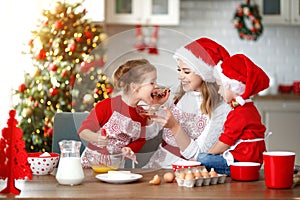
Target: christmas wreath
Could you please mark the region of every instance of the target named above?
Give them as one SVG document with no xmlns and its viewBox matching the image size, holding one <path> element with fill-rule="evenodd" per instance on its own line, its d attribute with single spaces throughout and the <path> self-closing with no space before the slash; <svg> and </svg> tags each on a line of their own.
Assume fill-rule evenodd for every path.
<svg viewBox="0 0 300 200">
<path fill-rule="evenodd" d="M 262 17 L 260 16 L 258 7 L 256 4 L 252 5 L 250 4 L 250 0 L 246 0 L 246 3 L 241 3 L 243 4 L 238 5 L 236 11 L 234 15 L 233 22 L 234 25 L 237 29 L 239 36 L 241 39 L 252 40 L 256 41 L 258 37 L 262 34 L 263 30 L 263 26 L 261 21 Z"/>
</svg>

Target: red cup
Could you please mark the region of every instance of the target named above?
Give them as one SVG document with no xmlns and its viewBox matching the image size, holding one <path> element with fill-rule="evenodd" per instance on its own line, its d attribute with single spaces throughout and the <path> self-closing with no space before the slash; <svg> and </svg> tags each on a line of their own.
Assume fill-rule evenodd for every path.
<svg viewBox="0 0 300 200">
<path fill-rule="evenodd" d="M 300 81 L 294 81 L 293 84 L 293 90 L 294 94 L 300 94 Z"/>
<path fill-rule="evenodd" d="M 263 155 L 264 165 L 264 169 L 265 183 L 268 188 L 279 189 L 284 189 L 289 188 L 292 186 L 293 182 L 294 164 L 295 160 L 295 153 L 293 152 L 281 151 L 271 151 L 269 152 L 264 152 Z"/>
</svg>

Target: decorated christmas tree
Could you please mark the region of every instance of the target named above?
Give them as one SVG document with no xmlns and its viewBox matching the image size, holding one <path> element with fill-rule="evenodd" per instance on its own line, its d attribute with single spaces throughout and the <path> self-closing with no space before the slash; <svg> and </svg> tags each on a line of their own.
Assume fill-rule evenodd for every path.
<svg viewBox="0 0 300 200">
<path fill-rule="evenodd" d="M 26 150 L 29 152 L 47 152 L 51 151 L 54 115 L 58 112 L 67 112 L 88 111 L 93 107 L 96 102 L 109 97 L 112 91 L 112 86 L 109 79 L 102 73 L 101 68 L 105 62 L 105 48 L 104 42 L 107 37 L 101 24 L 94 23 L 85 16 L 87 12 L 83 7 L 81 2 L 71 4 L 64 2 L 57 1 L 49 10 L 43 10 L 41 19 L 39 19 L 36 29 L 32 31 L 32 37 L 26 46 L 28 50 L 24 52 L 31 56 L 35 73 L 32 74 L 27 72 L 24 75 L 24 81 L 15 92 L 15 96 L 18 100 L 15 104 L 14 108 L 21 119 L 19 121 L 19 126 L 23 131 L 23 138 L 26 144 Z"/>
</svg>

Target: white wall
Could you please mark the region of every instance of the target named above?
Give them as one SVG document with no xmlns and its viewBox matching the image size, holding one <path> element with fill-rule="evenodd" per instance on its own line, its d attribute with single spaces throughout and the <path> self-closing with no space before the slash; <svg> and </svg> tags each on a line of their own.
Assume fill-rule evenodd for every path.
<svg viewBox="0 0 300 200">
<path fill-rule="evenodd" d="M 241 40 L 239 37 L 237 31 L 232 24 L 232 18 L 235 12 L 236 6 L 244 2 L 240 0 L 180 0 L 180 26 L 163 27 L 165 28 L 169 28 L 194 39 L 205 36 L 213 39 L 224 46 L 231 54 L 240 53 L 244 53 L 252 59 L 255 63 L 261 67 L 271 76 L 276 78 L 278 83 L 291 83 L 295 80 L 300 80 L 300 26 L 294 26 L 264 25 L 264 31 L 261 37 L 260 36 L 256 42 Z M 108 32 L 113 34 L 135 27 L 126 26 L 108 25 Z M 164 37 L 160 35 L 159 41 L 159 45 L 163 45 L 164 41 L 169 41 L 170 39 L 168 35 Z M 181 43 L 174 40 L 172 46 L 177 45 L 179 47 Z"/>
<path fill-rule="evenodd" d="M 231 20 L 235 11 L 236 6 L 245 1 L 235 0 L 181 0 L 181 22 L 179 27 L 175 28 L 195 38 L 203 36 L 207 36 L 214 39 L 226 47 L 229 51 L 232 54 L 241 52 L 247 54 L 253 61 L 264 69 L 268 74 L 273 75 L 275 74 L 279 83 L 290 83 L 295 80 L 300 80 L 300 26 L 276 26 L 264 25 L 264 31 L 261 37 L 256 42 L 246 41 L 239 39 L 237 31 L 233 26 Z"/>
</svg>

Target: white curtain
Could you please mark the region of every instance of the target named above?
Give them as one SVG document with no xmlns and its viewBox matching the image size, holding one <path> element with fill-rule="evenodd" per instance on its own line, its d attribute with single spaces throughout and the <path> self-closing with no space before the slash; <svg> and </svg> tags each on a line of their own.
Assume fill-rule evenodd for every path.
<svg viewBox="0 0 300 200">
<path fill-rule="evenodd" d="M 1 31 L 0 38 L 0 130 L 7 126 L 8 111 L 13 108 L 12 99 L 12 90 L 17 89 L 24 79 L 24 72 L 31 72 L 33 69 L 30 57 L 20 53 L 27 47 L 24 44 L 28 43 L 31 35 L 31 31 L 35 29 L 37 24 L 37 20 L 41 18 L 41 13 L 43 9 L 47 9 L 53 0 L 9 0 L 1 2 L 2 8 L 0 14 L 0 27 Z M 104 20 L 104 0 L 85 0 L 84 5 L 88 12 L 87 17 L 99 22 Z M 75 3 L 75 0 L 66 0 L 71 3 Z M 78 0 L 76 1 L 80 2 L 82 1 Z"/>
<path fill-rule="evenodd" d="M 32 69 L 31 60 L 23 54 L 21 53 L 25 48 L 24 44 L 30 40 L 30 31 L 36 27 L 38 17 L 41 15 L 41 9 L 47 1 L 39 0 L 10 0 L 1 2 L 2 8 L 0 14 L 0 25 L 1 29 L 0 44 L 0 95 L 1 93 L 0 102 L 0 130 L 7 126 L 8 111 L 13 108 L 12 101 L 12 93 L 13 89 L 17 89 L 19 85 L 23 82 L 24 72 Z"/>
</svg>

